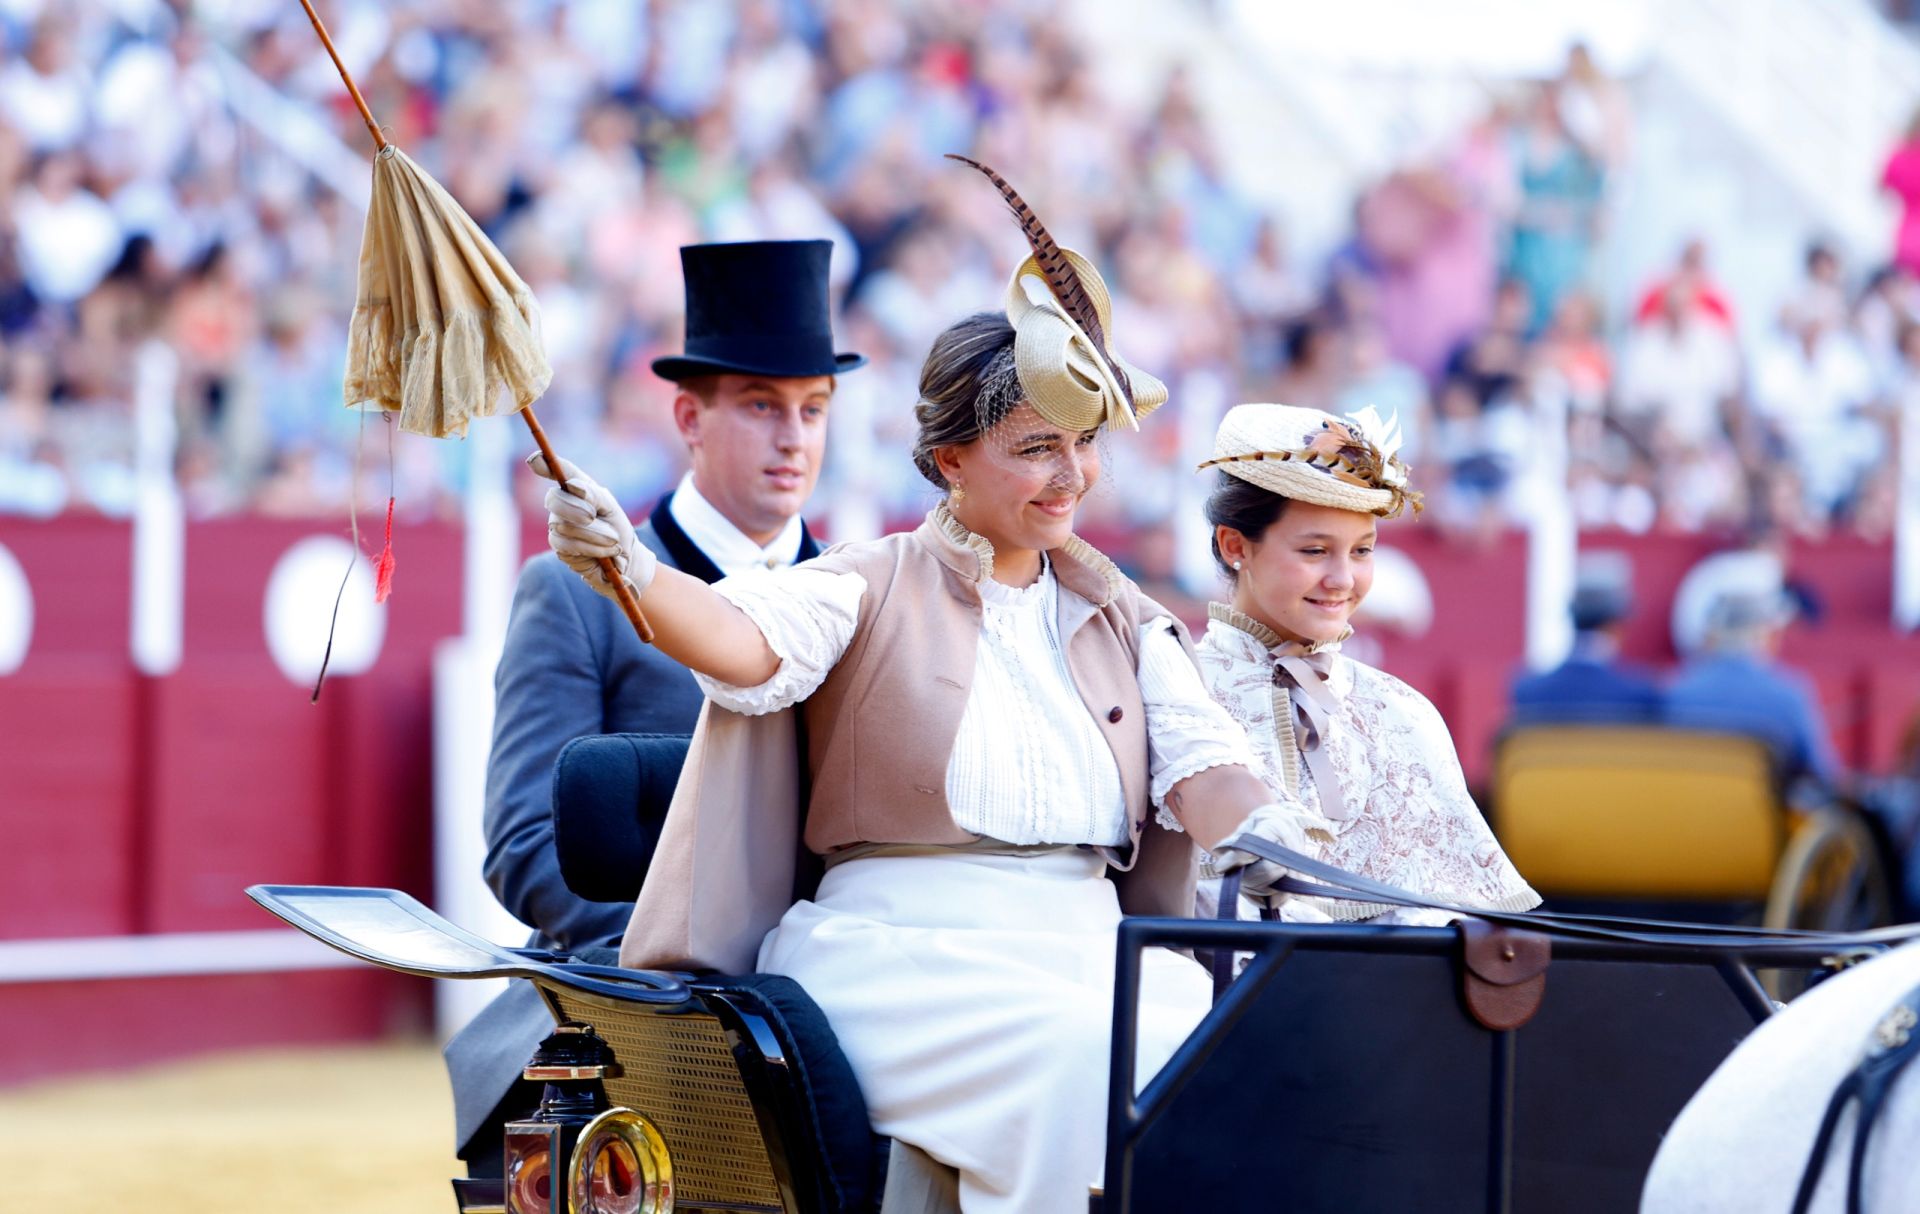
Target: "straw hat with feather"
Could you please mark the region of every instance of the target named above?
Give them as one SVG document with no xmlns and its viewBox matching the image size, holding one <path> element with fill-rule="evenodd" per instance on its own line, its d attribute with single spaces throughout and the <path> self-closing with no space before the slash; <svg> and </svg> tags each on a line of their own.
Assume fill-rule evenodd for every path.
<svg viewBox="0 0 1920 1214">
<path fill-rule="evenodd" d="M 1168 400 L 1168 389 L 1157 378 L 1125 361 L 1108 347 L 1105 354 L 1050 290 L 1036 303 L 1025 285 L 1030 278 L 1046 281 L 1038 256 L 1029 256 L 1014 272 L 1007 291 L 1006 313 L 1016 332 L 1014 351 L 1016 372 L 1033 408 L 1050 422 L 1069 430 L 1083 431 L 1100 427 L 1135 429 L 1140 419 Z M 1072 269 L 1104 332 L 1111 333 L 1111 302 L 1103 280 L 1093 265 L 1074 250 L 1062 247 L 1058 251 Z"/>
<path fill-rule="evenodd" d="M 1227 474 L 1287 498 L 1392 519 L 1409 505 L 1418 513 L 1422 496 L 1410 488 L 1407 466 L 1396 457 L 1401 438 L 1397 421 L 1383 421 L 1371 406 L 1343 419 L 1316 409 L 1277 404 L 1255 403 L 1235 406 L 1220 420 L 1212 458 L 1199 465 L 1202 470 L 1216 466 Z"/>
<path fill-rule="evenodd" d="M 1163 382 L 1120 358 L 1111 345 L 1112 313 L 1110 296 L 1101 275 L 1087 258 L 1056 243 L 1027 203 L 1002 176 L 989 167 L 962 155 L 947 156 L 986 175 L 1007 203 L 1033 251 L 1013 273 L 1006 295 L 1006 315 L 1015 330 L 1014 367 L 1026 399 L 1045 420 L 1066 430 L 1137 429 L 1139 420 L 1169 398 Z M 1031 280 L 1044 288 L 1036 298 L 1027 287 Z"/>
</svg>

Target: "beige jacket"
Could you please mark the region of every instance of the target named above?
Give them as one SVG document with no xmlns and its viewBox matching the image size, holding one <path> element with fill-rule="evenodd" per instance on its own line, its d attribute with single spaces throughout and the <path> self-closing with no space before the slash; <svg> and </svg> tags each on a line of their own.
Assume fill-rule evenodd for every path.
<svg viewBox="0 0 1920 1214">
<path fill-rule="evenodd" d="M 992 549 L 939 508 L 916 531 L 831 549 L 811 564 L 834 572 L 859 572 L 866 584 L 853 641 L 821 687 L 797 709 L 750 717 L 706 704 L 620 953 L 623 966 L 750 972 L 762 940 L 793 902 L 800 832 L 797 712 L 804 712 L 811 787 L 803 842 L 820 856 L 864 843 L 966 845 L 978 838 L 955 825 L 944 793 L 947 764 L 968 697 L 982 617 L 979 583 L 991 575 Z M 1140 625 L 1165 613 L 1100 554 L 1077 538 L 1049 555 L 1062 588 L 1060 626 L 1074 683 L 1113 750 L 1128 805 L 1132 843 L 1109 851 L 1123 908 L 1134 914 L 1190 915 L 1197 856 L 1189 838 L 1158 826 L 1150 809 L 1146 720 L 1137 683 Z"/>
</svg>

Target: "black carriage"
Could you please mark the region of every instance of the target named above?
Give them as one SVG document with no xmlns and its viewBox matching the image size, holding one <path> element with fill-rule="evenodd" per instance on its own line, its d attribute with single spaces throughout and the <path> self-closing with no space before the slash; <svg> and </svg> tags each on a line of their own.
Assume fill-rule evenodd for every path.
<svg viewBox="0 0 1920 1214">
<path fill-rule="evenodd" d="M 1480 921 L 1446 928 L 1128 919 L 1119 934 L 1105 1188 L 1090 1194 L 1090 1210 L 1109 1211 L 1268 1208 L 1282 1192 L 1289 1210 L 1608 1211 L 1632 1209 L 1664 1129 L 1710 1072 L 1774 1006 L 1755 975 L 1765 968 L 1810 971 L 1848 963 L 1839 938 L 1638 932 L 1602 925 L 1552 925 L 1548 935 Z M 386 968 L 433 977 L 513 976 L 533 981 L 558 1025 L 590 1025 L 617 1062 L 596 1081 L 636 1129 L 616 1162 L 624 1180 L 576 1199 L 556 1155 L 544 1192 L 509 1203 L 499 1184 L 456 1183 L 465 1210 L 560 1211 L 920 1212 L 957 1209 L 949 1174 L 922 1154 L 874 1135 L 856 1080 L 824 1016 L 799 986 L 783 976 L 651 973 L 481 941 L 396 891 L 260 885 L 249 892 L 268 910 L 328 944 Z M 571 743 L 556 775 L 556 838 L 567 883 L 589 899 L 632 898 L 652 852 L 686 739 L 610 736 Z M 1155 944 L 1241 959 L 1244 965 L 1208 1017 L 1155 1078 L 1135 1093 L 1133 1033 L 1140 950 Z M 574 1155 L 591 1172 L 597 1144 Z"/>
</svg>

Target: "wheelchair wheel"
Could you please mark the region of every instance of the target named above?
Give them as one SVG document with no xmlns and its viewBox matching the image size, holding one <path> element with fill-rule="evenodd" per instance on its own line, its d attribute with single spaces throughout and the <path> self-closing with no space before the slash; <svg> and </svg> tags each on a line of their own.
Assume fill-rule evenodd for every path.
<svg viewBox="0 0 1920 1214">
<path fill-rule="evenodd" d="M 1892 906 L 1886 865 L 1872 834 L 1855 814 L 1822 808 L 1799 818 L 1787 843 L 1770 890 L 1762 922 L 1769 928 L 1828 931 L 1860 930 L 1890 922 Z M 1770 974 L 1766 986 L 1775 999 L 1784 1001 L 1806 990 L 1810 974 L 1784 971 Z"/>
</svg>

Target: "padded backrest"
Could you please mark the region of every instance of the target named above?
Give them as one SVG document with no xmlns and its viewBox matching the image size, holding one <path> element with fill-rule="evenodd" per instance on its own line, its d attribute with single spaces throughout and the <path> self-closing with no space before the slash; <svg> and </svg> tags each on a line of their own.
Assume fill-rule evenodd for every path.
<svg viewBox="0 0 1920 1214">
<path fill-rule="evenodd" d="M 1515 728 L 1501 740 L 1496 758 L 1491 817 L 1495 832 L 1515 866 L 1545 895 L 1677 899 L 1758 899 L 1766 896 L 1784 844 L 1786 821 L 1772 759 L 1763 743 L 1750 737 L 1648 726 L 1600 725 L 1544 725 Z"/>
<path fill-rule="evenodd" d="M 609 734 L 584 736 L 568 743 L 557 757 L 552 788 L 552 808 L 555 843 L 563 881 L 576 895 L 593 901 L 628 902 L 635 900 L 654 853 L 691 738 L 686 734 Z"/>
</svg>

